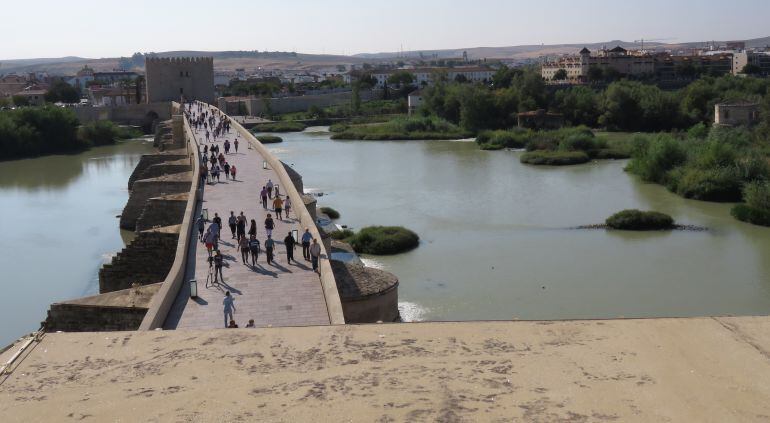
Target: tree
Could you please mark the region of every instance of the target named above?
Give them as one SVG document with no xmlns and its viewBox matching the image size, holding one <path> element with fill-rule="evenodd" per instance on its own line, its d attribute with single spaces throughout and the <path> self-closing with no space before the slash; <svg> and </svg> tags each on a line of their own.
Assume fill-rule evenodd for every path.
<svg viewBox="0 0 770 423">
<path fill-rule="evenodd" d="M 361 104 L 360 87 L 361 84 L 359 80 L 353 83 L 352 89 L 351 106 L 352 112 L 356 115 L 360 113 Z"/>
<path fill-rule="evenodd" d="M 12 97 L 12 101 L 15 106 L 19 107 L 23 106 L 27 106 L 29 105 L 29 101 L 27 97 L 19 95 L 15 95 L 13 96 Z"/>
<path fill-rule="evenodd" d="M 589 82 L 594 83 L 600 82 L 604 80 L 604 72 L 602 68 L 595 65 L 593 65 L 588 68 L 587 77 Z"/>
<path fill-rule="evenodd" d="M 49 89 L 45 95 L 45 100 L 49 102 L 77 103 L 80 99 L 80 96 L 77 90 L 64 81 L 56 81 Z"/>
<path fill-rule="evenodd" d="M 566 120 L 573 125 L 586 125 L 592 127 L 596 125 L 600 114 L 599 105 L 599 97 L 596 92 L 590 88 L 585 86 L 576 86 L 565 90 L 558 91 L 555 96 L 555 107 L 560 113 L 564 114 Z"/>
<path fill-rule="evenodd" d="M 762 73 L 762 68 L 755 64 L 748 64 L 743 67 L 741 73 L 749 75 L 757 75 Z"/>
<path fill-rule="evenodd" d="M 553 77 L 553 80 L 562 81 L 567 79 L 568 78 L 568 74 L 566 70 L 567 69 L 560 69 L 555 72 L 555 73 Z"/>
<path fill-rule="evenodd" d="M 412 84 L 414 80 L 414 76 L 410 72 L 406 71 L 397 71 L 389 76 L 387 80 L 389 84 L 399 86 Z"/>
</svg>

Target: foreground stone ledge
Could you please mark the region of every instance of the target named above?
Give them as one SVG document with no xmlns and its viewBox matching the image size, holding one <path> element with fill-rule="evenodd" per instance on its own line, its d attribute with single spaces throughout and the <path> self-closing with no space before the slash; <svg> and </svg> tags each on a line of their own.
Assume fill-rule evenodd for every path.
<svg viewBox="0 0 770 423">
<path fill-rule="evenodd" d="M 196 331 L 172 331 L 48 334 L 13 370 L 0 391 L 0 412 L 4 422 L 65 421 L 72 418 L 96 421 L 628 421 L 767 421 L 770 415 L 770 317 L 745 317 L 551 322 L 483 322 L 365 325 Z M 13 353 L 13 348 L 0 356 L 4 360 Z"/>
</svg>

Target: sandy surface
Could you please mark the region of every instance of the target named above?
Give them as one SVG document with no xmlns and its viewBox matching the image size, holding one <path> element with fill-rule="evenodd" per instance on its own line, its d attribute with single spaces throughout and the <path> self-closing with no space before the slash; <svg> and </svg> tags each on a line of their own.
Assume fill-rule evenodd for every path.
<svg viewBox="0 0 770 423">
<path fill-rule="evenodd" d="M 653 421 L 718 422 L 770 421 L 770 318 L 762 317 L 550 322 L 436 323 L 192 331 L 48 334 L 7 378 L 0 379 L 0 414 L 3 422 L 60 421 L 380 421 Z"/>
</svg>

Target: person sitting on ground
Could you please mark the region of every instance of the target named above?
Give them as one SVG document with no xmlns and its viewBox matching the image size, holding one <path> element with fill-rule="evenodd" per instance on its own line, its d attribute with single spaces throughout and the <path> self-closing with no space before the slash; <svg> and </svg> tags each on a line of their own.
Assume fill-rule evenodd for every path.
<svg viewBox="0 0 770 423">
<path fill-rule="evenodd" d="M 234 320 L 230 320 L 230 322 L 227 328 L 239 328 L 239 327 L 235 322 Z"/>
<path fill-rule="evenodd" d="M 255 323 L 253 319 L 249 319 L 248 324 L 244 327 L 249 328 L 256 328 Z"/>
</svg>

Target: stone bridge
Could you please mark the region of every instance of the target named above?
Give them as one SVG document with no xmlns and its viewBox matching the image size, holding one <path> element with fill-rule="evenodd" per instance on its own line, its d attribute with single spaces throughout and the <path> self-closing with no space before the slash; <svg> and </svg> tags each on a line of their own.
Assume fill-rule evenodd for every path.
<svg viewBox="0 0 770 423">
<path fill-rule="evenodd" d="M 314 209 L 315 203 L 302 196 L 301 179 L 268 151 L 250 132 L 231 118 L 231 131 L 208 145 L 219 144 L 221 149 L 224 140 L 239 141 L 239 150 L 226 155 L 227 162 L 238 168 L 237 179 L 229 180 L 223 175 L 218 183 L 203 183 L 195 176 L 192 181 L 173 265 L 152 301 L 139 329 L 149 330 L 157 328 L 175 329 L 184 328 L 206 329 L 223 327 L 223 298 L 225 290 L 231 292 L 235 300 L 234 320 L 242 327 L 252 318 L 258 326 L 299 326 L 341 324 L 345 322 L 335 279 L 329 260 L 328 245 L 323 245 L 321 234 L 315 224 L 314 210 L 309 210 L 306 203 Z M 263 246 L 266 236 L 262 223 L 268 213 L 276 215 L 271 206 L 264 210 L 258 198 L 261 189 L 269 179 L 280 187 L 281 196 L 292 201 L 292 216 L 283 220 L 275 219 L 276 258 L 273 264 L 266 264 L 264 253 L 260 255 L 256 266 L 242 263 L 236 241 L 232 239 L 227 221 L 231 210 L 237 215 L 243 211 L 249 222 L 253 219 L 257 222 L 257 237 Z M 204 210 L 212 219 L 216 212 L 223 220 L 222 238 L 219 246 L 225 257 L 224 284 L 217 287 L 205 287 L 209 270 L 207 250 L 197 238 L 196 219 Z M 288 263 L 283 238 L 292 231 L 302 234 L 307 228 L 321 245 L 322 254 L 317 274 L 302 257 L 301 246 L 294 252 L 295 262 Z M 195 131 L 181 115 L 180 105 L 173 103 L 172 110 L 175 136 L 183 136 L 194 159 L 193 174 L 198 176 L 203 146 L 207 141 L 202 131 Z M 191 280 L 197 281 L 197 298 L 191 298 Z M 219 111 L 214 106 L 204 105 L 210 112 Z"/>
</svg>

